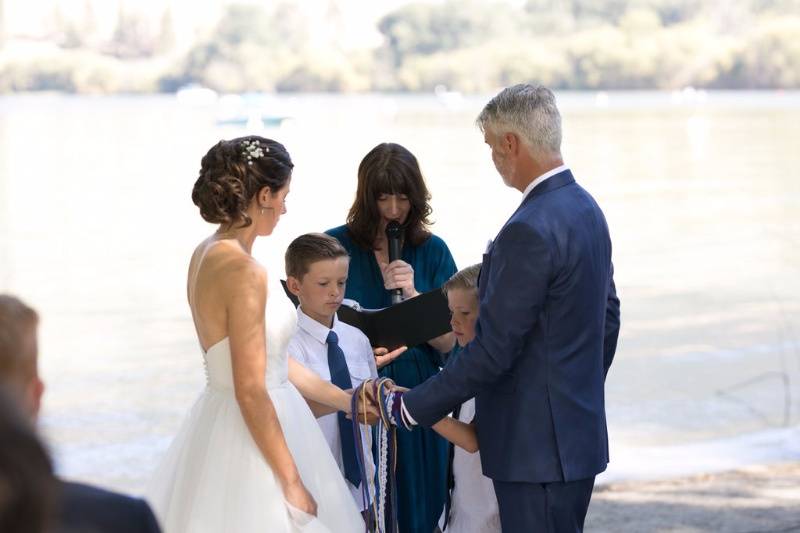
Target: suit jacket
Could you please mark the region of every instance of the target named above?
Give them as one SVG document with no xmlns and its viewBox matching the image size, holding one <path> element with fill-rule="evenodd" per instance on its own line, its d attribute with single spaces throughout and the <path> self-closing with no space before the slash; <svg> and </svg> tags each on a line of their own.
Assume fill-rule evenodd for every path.
<svg viewBox="0 0 800 533">
<path fill-rule="evenodd" d="M 476 425 L 484 474 L 498 481 L 539 483 L 585 479 L 605 470 L 609 458 L 604 399 L 604 379 L 614 355 L 620 324 L 619 301 L 614 287 L 610 237 L 604 215 L 592 197 L 576 183 L 570 171 L 564 170 L 535 187 L 503 227 L 484 256 L 479 281 L 479 313 L 475 339 L 467 345 L 459 357 L 435 376 L 404 394 L 404 406 L 420 425 L 430 426 L 468 398 L 476 396 Z"/>
<path fill-rule="evenodd" d="M 61 482 L 60 504 L 54 524 L 54 533 L 160 533 L 160 528 L 149 506 L 145 501 L 87 485 L 70 482 Z"/>
</svg>

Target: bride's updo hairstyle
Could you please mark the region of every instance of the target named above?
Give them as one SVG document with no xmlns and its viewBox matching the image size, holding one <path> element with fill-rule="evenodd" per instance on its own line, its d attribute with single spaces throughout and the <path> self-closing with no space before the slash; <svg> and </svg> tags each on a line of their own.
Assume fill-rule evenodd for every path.
<svg viewBox="0 0 800 533">
<path fill-rule="evenodd" d="M 293 167 L 291 159 L 284 146 L 276 141 L 257 136 L 248 136 L 229 140 L 222 140 L 210 149 L 202 159 L 200 173 L 192 191 L 192 202 L 199 207 L 202 218 L 211 223 L 227 225 L 237 224 L 241 228 L 251 225 L 252 221 L 246 211 L 252 200 L 262 188 L 269 187 L 273 194 L 283 187 L 289 180 Z"/>
</svg>

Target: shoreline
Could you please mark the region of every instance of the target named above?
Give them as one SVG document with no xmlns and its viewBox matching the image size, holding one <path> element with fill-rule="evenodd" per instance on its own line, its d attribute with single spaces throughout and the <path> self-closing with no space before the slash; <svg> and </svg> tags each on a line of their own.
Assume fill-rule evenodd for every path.
<svg viewBox="0 0 800 533">
<path fill-rule="evenodd" d="M 800 460 L 766 464 L 757 464 L 732 470 L 667 479 L 612 482 L 595 486 L 585 525 L 585 531 L 598 533 L 641 532 L 721 532 L 741 533 L 800 532 Z"/>
<path fill-rule="evenodd" d="M 627 442 L 615 441 L 611 443 L 611 460 L 606 471 L 597 476 L 595 487 L 632 482 L 665 481 L 670 479 L 731 471 L 750 465 L 769 465 L 800 460 L 800 424 L 789 427 L 771 428 L 722 438 L 702 440 L 678 444 L 650 445 L 638 446 Z"/>
</svg>

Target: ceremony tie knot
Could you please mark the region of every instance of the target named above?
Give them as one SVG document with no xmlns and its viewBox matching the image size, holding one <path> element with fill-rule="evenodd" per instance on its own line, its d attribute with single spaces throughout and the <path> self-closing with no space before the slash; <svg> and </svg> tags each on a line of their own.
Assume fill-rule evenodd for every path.
<svg viewBox="0 0 800 533">
<path fill-rule="evenodd" d="M 332 330 L 330 330 L 327 337 L 326 342 L 329 344 L 338 344 L 338 337 L 336 333 Z"/>
</svg>

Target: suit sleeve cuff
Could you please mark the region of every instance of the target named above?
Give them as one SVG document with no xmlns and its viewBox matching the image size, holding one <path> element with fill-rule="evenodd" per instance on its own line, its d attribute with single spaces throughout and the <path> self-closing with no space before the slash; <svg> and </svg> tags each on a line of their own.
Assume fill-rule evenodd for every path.
<svg viewBox="0 0 800 533">
<path fill-rule="evenodd" d="M 414 426 L 418 425 L 416 421 L 411 415 L 406 407 L 404 398 L 401 398 L 401 413 L 407 426 Z"/>
</svg>

